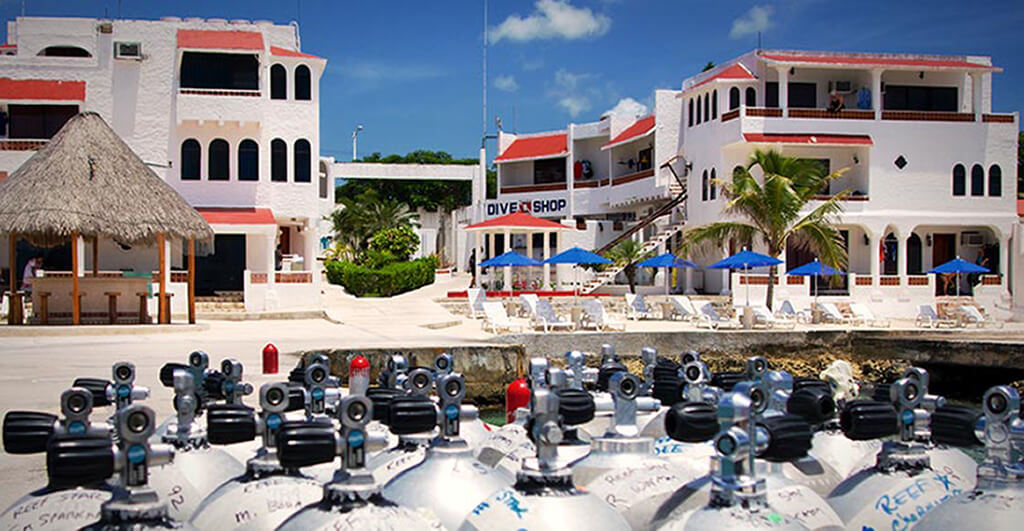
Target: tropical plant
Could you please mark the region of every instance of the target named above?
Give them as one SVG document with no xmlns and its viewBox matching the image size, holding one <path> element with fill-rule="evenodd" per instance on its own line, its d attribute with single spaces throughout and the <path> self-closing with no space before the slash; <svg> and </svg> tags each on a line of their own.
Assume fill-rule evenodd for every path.
<svg viewBox="0 0 1024 531">
<path fill-rule="evenodd" d="M 339 207 L 329 215 L 336 241 L 342 248 L 351 250 L 351 254 L 357 256 L 366 250 L 373 235 L 384 230 L 402 227 L 410 228 L 417 224 L 417 215 L 405 204 L 393 199 L 380 199 L 372 189 L 356 197 L 341 199 Z"/>
<path fill-rule="evenodd" d="M 636 292 L 636 263 L 647 258 L 651 253 L 642 251 L 642 245 L 635 240 L 631 239 L 627 239 L 622 241 L 606 253 L 606 258 L 612 260 L 616 266 L 621 267 L 629 285 L 631 294 Z"/>
<path fill-rule="evenodd" d="M 818 161 L 785 156 L 773 150 L 764 151 L 756 150 L 747 165 L 738 167 L 734 172 L 731 182 L 718 181 L 721 193 L 728 201 L 722 214 L 743 219 L 739 221 L 721 221 L 693 228 L 685 233 L 683 249 L 684 253 L 693 247 L 720 248 L 730 242 L 752 242 L 758 237 L 771 256 L 780 256 L 789 241 L 797 248 L 807 248 L 817 255 L 821 262 L 837 269 L 846 269 L 847 255 L 842 235 L 835 225 L 842 210 L 842 201 L 849 193 L 849 189 L 834 195 L 804 214 L 809 201 L 822 190 L 825 185 L 845 172 L 845 168 L 828 174 Z M 766 305 L 772 307 L 776 267 L 769 268 Z M 756 167 L 764 178 L 758 178 L 752 172 Z"/>
<path fill-rule="evenodd" d="M 408 226 L 399 226 L 379 231 L 372 236 L 369 242 L 369 250 L 385 252 L 392 254 L 399 261 L 406 261 L 418 247 L 420 242 L 419 236 Z"/>
</svg>

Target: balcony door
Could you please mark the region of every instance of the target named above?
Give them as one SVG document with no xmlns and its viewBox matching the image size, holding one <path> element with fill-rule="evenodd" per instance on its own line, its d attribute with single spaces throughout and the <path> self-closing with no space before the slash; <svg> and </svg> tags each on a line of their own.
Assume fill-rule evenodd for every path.
<svg viewBox="0 0 1024 531">
<path fill-rule="evenodd" d="M 932 267 L 938 266 L 955 258 L 956 248 L 956 238 L 955 234 L 933 234 L 932 238 L 933 242 L 932 249 Z M 952 294 L 956 293 L 955 282 L 950 282 L 947 286 L 943 279 L 941 274 L 936 283 L 936 295 Z"/>
</svg>

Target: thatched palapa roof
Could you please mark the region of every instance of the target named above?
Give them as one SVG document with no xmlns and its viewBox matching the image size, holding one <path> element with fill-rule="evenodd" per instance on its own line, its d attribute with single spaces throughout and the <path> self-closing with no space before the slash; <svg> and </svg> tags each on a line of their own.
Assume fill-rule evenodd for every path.
<svg viewBox="0 0 1024 531">
<path fill-rule="evenodd" d="M 142 244 L 154 242 L 159 232 L 170 238 L 195 238 L 201 241 L 213 240 L 213 230 L 200 214 L 187 203 L 175 190 L 154 173 L 108 125 L 97 113 L 85 112 L 71 118 L 50 141 L 0 184 L 0 233 L 15 232 L 39 245 L 53 245 L 67 241 L 74 230 L 83 236 L 107 238 L 126 244 Z"/>
</svg>

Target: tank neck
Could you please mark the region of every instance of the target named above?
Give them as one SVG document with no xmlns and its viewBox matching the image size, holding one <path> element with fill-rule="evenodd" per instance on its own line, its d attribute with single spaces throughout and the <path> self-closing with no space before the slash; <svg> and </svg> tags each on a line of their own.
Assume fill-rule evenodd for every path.
<svg viewBox="0 0 1024 531">
<path fill-rule="evenodd" d="M 876 468 L 887 472 L 901 470 L 920 470 L 931 467 L 930 456 L 926 453 L 926 448 L 922 443 L 897 441 L 885 441 L 876 459 Z"/>
<path fill-rule="evenodd" d="M 147 487 L 131 487 L 121 491 L 101 506 L 101 522 L 107 524 L 114 524 L 118 525 L 165 522 L 169 520 L 167 504 L 161 500 L 154 489 Z"/>
<path fill-rule="evenodd" d="M 514 488 L 521 493 L 535 495 L 557 495 L 576 494 L 580 492 L 575 486 L 570 468 L 561 468 L 553 470 L 540 470 L 529 467 L 530 463 L 528 459 L 523 467 L 517 474 L 517 478 Z"/>
<path fill-rule="evenodd" d="M 380 487 L 370 472 L 364 468 L 349 470 L 342 469 L 337 472 L 333 480 L 324 486 L 324 500 L 328 502 L 333 506 L 341 508 L 350 508 L 360 505 L 364 505 L 370 498 L 379 493 Z"/>
<path fill-rule="evenodd" d="M 634 455 L 653 456 L 654 452 L 654 439 L 647 437 L 632 437 L 607 436 L 598 438 L 592 440 L 592 453 L 611 454 L 618 455 L 629 454 Z"/>
</svg>

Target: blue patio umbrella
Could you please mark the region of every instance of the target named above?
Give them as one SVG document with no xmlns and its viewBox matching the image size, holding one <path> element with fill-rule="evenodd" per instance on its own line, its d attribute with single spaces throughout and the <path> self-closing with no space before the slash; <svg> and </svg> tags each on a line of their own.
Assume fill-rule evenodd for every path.
<svg viewBox="0 0 1024 531">
<path fill-rule="evenodd" d="M 957 256 L 956 258 L 940 265 L 928 271 L 928 273 L 943 274 L 957 274 L 956 290 L 957 296 L 959 298 L 960 273 L 985 273 L 990 272 L 990 269 L 964 260 Z"/>
<path fill-rule="evenodd" d="M 741 252 L 726 258 L 707 267 L 714 269 L 743 269 L 745 275 L 748 268 L 762 267 L 781 264 L 783 261 L 773 257 L 744 249 Z M 749 282 L 747 282 L 746 295 L 746 305 L 749 306 Z"/>
<path fill-rule="evenodd" d="M 545 260 L 544 263 L 549 264 L 572 264 L 574 267 L 574 271 L 576 279 L 576 285 L 574 288 L 574 297 L 578 297 L 579 277 L 577 265 L 582 264 L 603 264 L 612 263 L 612 260 L 608 259 L 590 251 L 578 247 L 574 247 Z"/>
<path fill-rule="evenodd" d="M 666 276 L 668 277 L 668 273 L 667 269 L 678 268 L 694 268 L 699 267 L 694 263 L 676 256 L 672 253 L 665 253 L 663 254 L 640 262 L 636 265 L 641 267 L 662 268 L 666 268 Z M 666 296 L 669 292 L 669 278 L 666 279 Z"/>
<path fill-rule="evenodd" d="M 787 275 L 800 276 L 809 276 L 813 277 L 820 276 L 846 275 L 846 273 L 835 269 L 822 263 L 817 258 L 815 260 L 790 270 L 786 272 Z M 815 288 L 815 303 L 817 303 L 817 291 Z"/>
<path fill-rule="evenodd" d="M 498 256 L 485 260 L 479 264 L 482 267 L 518 267 L 541 266 L 544 264 L 534 259 L 510 250 Z M 510 285 L 509 289 L 510 295 L 512 290 Z"/>
</svg>

